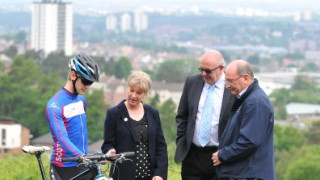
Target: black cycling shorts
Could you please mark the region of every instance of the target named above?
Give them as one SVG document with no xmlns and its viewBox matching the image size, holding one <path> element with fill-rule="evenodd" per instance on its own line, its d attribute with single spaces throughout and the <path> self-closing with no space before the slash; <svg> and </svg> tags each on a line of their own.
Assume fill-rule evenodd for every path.
<svg viewBox="0 0 320 180">
<path fill-rule="evenodd" d="M 84 171 L 89 168 L 79 167 L 58 167 L 52 164 L 51 163 L 50 170 L 50 179 L 53 180 L 67 180 L 72 178 L 80 173 Z M 95 170 L 90 170 L 89 172 L 84 175 L 83 175 L 76 179 L 79 180 L 88 180 L 92 179 L 97 175 L 97 171 Z"/>
</svg>

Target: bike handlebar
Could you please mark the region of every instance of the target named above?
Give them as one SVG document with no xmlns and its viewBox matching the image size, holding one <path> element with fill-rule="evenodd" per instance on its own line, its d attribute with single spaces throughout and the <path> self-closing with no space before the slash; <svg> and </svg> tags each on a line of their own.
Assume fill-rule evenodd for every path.
<svg viewBox="0 0 320 180">
<path fill-rule="evenodd" d="M 75 161 L 79 161 L 83 159 L 83 158 L 85 159 L 101 161 L 105 160 L 112 161 L 118 159 L 124 158 L 135 155 L 135 153 L 133 152 L 122 152 L 124 153 L 114 154 L 112 155 L 100 154 L 86 155 L 82 157 L 76 156 L 78 157 L 73 157 L 63 158 L 61 159 L 63 163 L 64 162 Z"/>
</svg>

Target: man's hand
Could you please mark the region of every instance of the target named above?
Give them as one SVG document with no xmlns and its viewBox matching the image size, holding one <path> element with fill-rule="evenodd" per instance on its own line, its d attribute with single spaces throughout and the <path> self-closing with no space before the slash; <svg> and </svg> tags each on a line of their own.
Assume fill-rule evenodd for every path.
<svg viewBox="0 0 320 180">
<path fill-rule="evenodd" d="M 214 153 L 213 152 L 212 157 L 213 165 L 216 166 L 220 165 L 221 163 L 218 157 L 218 152 L 220 151 L 218 151 Z"/>
</svg>

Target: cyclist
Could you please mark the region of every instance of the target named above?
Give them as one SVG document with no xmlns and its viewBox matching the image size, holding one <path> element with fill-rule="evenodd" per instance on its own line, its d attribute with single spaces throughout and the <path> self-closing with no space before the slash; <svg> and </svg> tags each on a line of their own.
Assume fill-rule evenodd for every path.
<svg viewBox="0 0 320 180">
<path fill-rule="evenodd" d="M 89 56 L 85 53 L 80 53 L 69 60 L 69 65 L 70 71 L 68 75 L 68 79 L 64 87 L 63 87 L 47 102 L 46 109 L 46 115 L 53 141 L 53 149 L 51 157 L 50 175 L 50 179 L 61 180 L 69 179 L 85 169 L 77 166 L 77 162 L 62 162 L 60 158 L 78 156 L 80 157 L 87 154 L 88 148 L 86 116 L 86 100 L 83 95 L 85 91 L 92 85 L 92 83 L 99 80 L 99 71 L 98 64 Z M 90 172 L 87 176 L 83 176 L 83 179 L 91 179 L 94 175 L 95 172 Z"/>
</svg>

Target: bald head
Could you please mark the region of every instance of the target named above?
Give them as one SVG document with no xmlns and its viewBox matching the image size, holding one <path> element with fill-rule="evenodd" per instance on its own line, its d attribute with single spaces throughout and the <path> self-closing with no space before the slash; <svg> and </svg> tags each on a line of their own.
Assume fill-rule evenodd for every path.
<svg viewBox="0 0 320 180">
<path fill-rule="evenodd" d="M 235 60 L 231 62 L 228 66 L 226 70 L 226 71 L 230 70 L 228 71 L 236 72 L 237 75 L 241 76 L 247 74 L 248 74 L 248 76 L 252 79 L 254 78 L 253 71 L 251 66 L 247 61 L 243 60 Z"/>
<path fill-rule="evenodd" d="M 224 65 L 224 60 L 222 55 L 219 51 L 215 50 L 210 50 L 206 52 L 201 56 L 200 60 L 201 62 L 204 61 L 204 62 L 208 61 L 215 62 L 215 64 L 219 64 L 219 65 L 223 63 Z"/>
<path fill-rule="evenodd" d="M 235 95 L 239 95 L 243 90 L 249 86 L 254 82 L 254 78 L 253 73 L 251 66 L 247 61 L 241 60 L 234 60 L 227 66 L 226 71 L 226 78 L 225 76 L 226 88 L 230 89 L 232 94 Z"/>
</svg>

